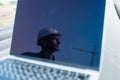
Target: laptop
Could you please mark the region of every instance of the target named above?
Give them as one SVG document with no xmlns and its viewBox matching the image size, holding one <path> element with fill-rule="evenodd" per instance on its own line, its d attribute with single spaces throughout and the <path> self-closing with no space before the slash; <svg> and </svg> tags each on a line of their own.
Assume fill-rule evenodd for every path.
<svg viewBox="0 0 120 80">
<path fill-rule="evenodd" d="M 100 1 L 93 1 L 95 0 L 90 1 L 82 0 L 84 1 L 78 0 L 62 0 L 58 1 L 54 0 L 48 1 L 50 0 L 18 0 L 16 13 L 15 20 L 12 37 L 12 41 L 10 49 L 10 54 L 0 59 L 0 69 L 2 69 L 2 71 L 0 71 L 0 78 L 3 80 L 27 80 L 25 79 L 32 80 L 98 80 L 100 72 L 100 65 L 101 56 L 102 42 L 104 15 L 105 2 L 104 0 Z M 47 27 L 48 28 L 56 29 L 54 30 L 49 30 L 52 32 L 57 32 L 61 33 L 59 46 L 59 50 L 55 51 L 52 55 L 52 58 L 53 58 L 53 54 L 55 59 L 37 57 L 38 56 L 37 52 L 38 54 L 42 49 L 41 45 L 38 45 L 37 42 L 43 33 L 40 33 L 40 31 Z M 29 55 L 22 55 L 23 53 L 27 53 Z"/>
</svg>

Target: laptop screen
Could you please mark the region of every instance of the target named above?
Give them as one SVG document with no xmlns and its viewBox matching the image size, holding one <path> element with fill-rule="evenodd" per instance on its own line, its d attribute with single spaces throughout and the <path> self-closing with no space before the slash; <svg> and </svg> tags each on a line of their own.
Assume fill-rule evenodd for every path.
<svg viewBox="0 0 120 80">
<path fill-rule="evenodd" d="M 77 65 L 81 65 L 94 68 L 99 69 L 101 54 L 102 39 L 103 27 L 104 18 L 105 0 L 18 0 L 16 16 L 15 20 L 13 36 L 12 40 L 11 53 L 14 54 L 18 54 L 27 56 L 31 56 L 36 57 L 41 59 L 45 59 L 50 61 L 59 62 L 63 62 L 67 64 Z"/>
</svg>

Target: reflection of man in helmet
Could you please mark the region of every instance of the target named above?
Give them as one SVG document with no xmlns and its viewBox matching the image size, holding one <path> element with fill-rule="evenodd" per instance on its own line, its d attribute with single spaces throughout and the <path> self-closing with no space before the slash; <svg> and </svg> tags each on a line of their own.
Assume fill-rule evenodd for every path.
<svg viewBox="0 0 120 80">
<path fill-rule="evenodd" d="M 41 29 L 38 35 L 37 45 L 40 46 L 41 46 L 41 50 L 38 54 L 28 53 L 23 53 L 23 55 L 27 55 L 32 56 L 39 57 L 52 60 L 55 60 L 54 56 L 53 52 L 54 54 L 54 52 L 59 50 L 59 46 L 60 42 L 59 39 L 61 34 L 56 31 L 58 30 L 51 28 L 45 28 Z"/>
</svg>

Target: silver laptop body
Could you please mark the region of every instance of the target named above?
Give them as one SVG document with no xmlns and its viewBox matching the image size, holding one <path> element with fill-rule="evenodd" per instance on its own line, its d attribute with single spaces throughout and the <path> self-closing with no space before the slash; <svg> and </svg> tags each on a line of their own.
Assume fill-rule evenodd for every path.
<svg viewBox="0 0 120 80">
<path fill-rule="evenodd" d="M 99 78 L 100 70 L 100 64 L 102 41 L 103 24 L 104 16 L 104 12 L 105 2 L 104 0 L 100 1 L 91 1 L 89 4 L 84 1 L 75 0 L 71 1 L 66 0 L 66 1 L 63 0 L 59 1 L 51 0 L 53 1 L 45 0 L 36 0 L 38 1 L 30 0 L 18 0 L 17 8 L 16 13 L 14 27 L 3 28 L 2 27 L 0 31 L 3 32 L 5 31 L 9 33 L 0 34 L 2 37 L 0 42 L 4 47 L 5 42 L 6 43 L 10 44 L 5 46 L 10 46 L 4 48 L 0 45 L 1 50 L 0 69 L 1 69 L 0 74 L 0 78 L 3 80 L 27 80 L 25 79 L 32 80 L 96 80 Z M 55 60 L 51 60 L 43 58 L 29 56 L 21 55 L 21 53 L 27 52 L 31 52 L 36 53 L 40 51 L 38 50 L 41 50 L 40 46 L 37 46 L 37 39 L 39 31 L 45 27 L 52 27 L 57 29 L 62 35 L 60 38 L 61 43 L 60 46 L 60 50 L 55 52 L 54 54 L 55 58 Z M 74 72 L 76 74 L 74 79 L 69 76 L 73 76 Z M 59 69 L 61 74 L 59 75 L 55 72 L 59 71 Z M 43 78 L 47 76 L 45 75 L 46 74 L 50 77 L 48 78 Z M 51 75 L 51 70 L 53 70 L 53 72 Z M 43 71 L 47 69 L 47 72 Z M 100 7 L 100 10 L 97 9 Z M 16 66 L 16 65 L 20 65 L 21 66 Z M 66 74 L 63 72 L 67 72 Z M 3 55 L 6 54 L 7 52 L 7 55 Z M 75 78 L 78 77 L 79 75 L 79 78 Z M 55 76 L 53 77 L 50 76 Z"/>
</svg>

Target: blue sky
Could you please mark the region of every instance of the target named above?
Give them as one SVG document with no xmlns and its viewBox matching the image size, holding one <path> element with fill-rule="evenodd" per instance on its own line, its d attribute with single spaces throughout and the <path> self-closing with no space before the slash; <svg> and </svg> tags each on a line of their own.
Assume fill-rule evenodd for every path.
<svg viewBox="0 0 120 80">
<path fill-rule="evenodd" d="M 96 52 L 93 66 L 99 68 L 100 55 L 102 38 L 103 27 L 104 11 L 105 1 L 103 0 L 89 0 L 91 1 L 85 0 L 35 0 L 37 1 L 31 0 L 20 0 L 18 4 L 18 9 L 17 11 L 15 25 L 13 39 L 12 48 L 11 52 L 13 53 L 32 52 L 39 52 L 40 48 L 36 45 L 37 37 L 37 35 L 40 29 L 44 27 L 53 27 L 57 29 L 62 34 L 61 39 L 60 51 L 59 51 L 55 53 L 56 61 L 68 62 L 69 63 L 81 65 L 90 66 L 91 58 L 91 54 L 87 52 L 82 52 L 71 48 L 78 48 L 92 51 L 95 45 L 96 46 L 95 50 Z"/>
</svg>

